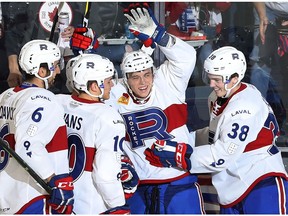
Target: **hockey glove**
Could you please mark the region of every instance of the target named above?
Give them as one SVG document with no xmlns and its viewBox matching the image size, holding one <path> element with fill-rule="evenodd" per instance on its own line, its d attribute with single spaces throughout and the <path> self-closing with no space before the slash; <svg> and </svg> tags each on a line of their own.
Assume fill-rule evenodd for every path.
<svg viewBox="0 0 288 216">
<path fill-rule="evenodd" d="M 121 156 L 121 179 L 122 184 L 125 196 L 125 199 L 130 199 L 128 198 L 132 197 L 136 190 L 139 183 L 139 178 L 130 159 L 126 156 Z"/>
<path fill-rule="evenodd" d="M 146 160 L 147 160 L 151 163 L 149 164 L 159 167 L 178 167 L 184 170 L 190 170 L 191 168 L 191 164 L 190 157 L 193 151 L 192 147 L 190 145 L 183 143 L 179 143 L 172 141 L 158 140 L 151 145 L 151 149 L 147 148 L 144 153 L 146 156 Z"/>
<path fill-rule="evenodd" d="M 91 28 L 82 27 L 79 27 L 75 28 L 74 32 L 70 40 L 70 46 L 75 56 L 79 55 L 81 53 L 79 52 L 84 52 L 89 53 L 95 51 L 99 46 L 99 42 L 97 38 L 97 37 Z"/>
<path fill-rule="evenodd" d="M 130 21 L 131 25 L 129 26 L 129 30 L 140 40 L 143 42 L 144 46 L 148 47 L 150 46 L 153 48 L 157 47 L 155 43 L 159 43 L 164 34 L 165 34 L 166 30 L 163 25 L 159 24 L 155 17 L 153 12 L 151 8 L 149 7 L 148 3 L 138 3 L 134 4 L 130 4 L 128 8 L 124 10 L 124 16 Z"/>
<path fill-rule="evenodd" d="M 52 177 L 48 184 L 52 189 L 52 193 L 50 198 L 48 202 L 52 209 L 61 214 L 71 214 L 72 212 L 74 201 L 74 197 L 73 188 L 74 190 L 73 182 L 73 178 L 67 174 L 60 174 L 62 175 L 57 175 Z"/>
<path fill-rule="evenodd" d="M 130 210 L 129 206 L 128 205 L 125 205 L 121 206 L 115 207 L 106 211 L 100 214 L 117 214 L 126 215 L 131 213 Z"/>
</svg>

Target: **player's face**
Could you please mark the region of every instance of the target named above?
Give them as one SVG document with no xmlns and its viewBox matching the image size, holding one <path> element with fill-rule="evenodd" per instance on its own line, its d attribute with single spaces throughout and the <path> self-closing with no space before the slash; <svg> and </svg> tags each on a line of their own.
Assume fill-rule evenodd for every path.
<svg viewBox="0 0 288 216">
<path fill-rule="evenodd" d="M 108 100 L 110 97 L 110 92 L 112 87 L 114 86 L 113 77 L 108 77 L 110 78 L 106 78 L 104 81 L 104 93 L 102 97 L 104 100 Z"/>
<path fill-rule="evenodd" d="M 60 74 L 60 63 L 59 61 L 55 61 L 53 65 L 54 70 L 51 70 L 52 75 L 48 80 L 49 87 L 50 85 L 51 87 L 54 83 L 55 78 L 57 74 Z"/>
<path fill-rule="evenodd" d="M 128 77 L 127 81 L 129 86 L 133 92 L 136 97 L 141 98 L 145 98 L 148 96 L 152 89 L 154 76 L 151 68 L 141 71 L 128 74 Z"/>
<path fill-rule="evenodd" d="M 208 74 L 209 81 L 210 87 L 214 89 L 214 91 L 218 97 L 224 97 L 226 95 L 227 91 L 225 89 L 225 82 L 224 84 L 222 76 Z"/>
</svg>

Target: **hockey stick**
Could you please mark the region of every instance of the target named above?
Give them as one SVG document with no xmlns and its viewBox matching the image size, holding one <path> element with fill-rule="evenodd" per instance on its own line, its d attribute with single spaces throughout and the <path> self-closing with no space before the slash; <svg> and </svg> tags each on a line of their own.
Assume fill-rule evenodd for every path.
<svg viewBox="0 0 288 216">
<path fill-rule="evenodd" d="M 50 32 L 49 41 L 50 41 L 52 42 L 54 35 L 55 30 L 57 22 L 58 22 L 58 13 L 61 11 L 64 4 L 64 2 L 60 2 L 55 15 L 53 21 L 52 27 Z"/>
<path fill-rule="evenodd" d="M 31 176 L 37 183 L 41 185 L 43 189 L 45 189 L 48 194 L 50 195 L 52 194 L 52 190 L 50 186 L 46 184 L 46 182 L 30 167 L 16 152 L 7 145 L 5 141 L 1 138 L 0 139 L 0 147 L 1 147 L 13 157 Z M 73 211 L 72 210 L 72 214 L 76 215 L 77 214 Z"/>
<path fill-rule="evenodd" d="M 85 10 L 82 23 L 82 26 L 87 28 L 88 30 L 88 23 L 90 15 L 91 4 L 92 4 L 91 2 L 87 1 L 86 3 Z M 80 50 L 79 53 L 82 54 L 83 54 L 83 50 Z M 88 32 L 87 32 L 82 35 L 86 36 L 88 33 Z M 91 48 L 91 45 L 90 45 L 88 49 Z M 93 35 L 94 37 L 94 33 L 92 33 Z M 90 29 L 91 32 L 92 30 Z M 92 32 L 89 33 L 90 34 Z M 93 37 L 92 38 L 93 40 Z"/>
<path fill-rule="evenodd" d="M 0 138 L 0 146 L 7 152 L 12 156 L 13 156 L 16 161 L 29 173 L 34 180 L 42 186 L 42 188 L 46 190 L 48 194 L 51 194 L 52 192 L 52 190 L 40 176 L 24 161 L 14 150 L 10 148 L 2 138 Z"/>
<path fill-rule="evenodd" d="M 91 4 L 92 3 L 88 1 L 87 0 L 84 14 L 83 21 L 83 27 L 88 27 L 88 23 L 90 15 Z"/>
</svg>

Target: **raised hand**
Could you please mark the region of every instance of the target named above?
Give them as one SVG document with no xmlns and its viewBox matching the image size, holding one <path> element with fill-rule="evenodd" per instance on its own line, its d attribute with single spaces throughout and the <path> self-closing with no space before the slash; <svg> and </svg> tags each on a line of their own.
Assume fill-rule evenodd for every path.
<svg viewBox="0 0 288 216">
<path fill-rule="evenodd" d="M 159 24 L 155 17 L 153 12 L 152 10 L 147 3 L 138 3 L 134 4 L 130 4 L 129 7 L 124 10 L 124 16 L 130 21 L 131 25 L 129 26 L 129 30 L 140 40 L 143 42 L 144 46 L 149 47 L 155 48 L 157 43 L 160 41 L 166 31 L 166 30 L 163 25 Z"/>
<path fill-rule="evenodd" d="M 99 46 L 99 42 L 96 35 L 95 34 L 91 28 L 81 27 L 77 27 L 74 31 L 70 41 L 70 46 L 73 51 L 75 55 L 79 55 L 81 51 L 82 52 L 92 52 L 98 48 Z"/>
</svg>

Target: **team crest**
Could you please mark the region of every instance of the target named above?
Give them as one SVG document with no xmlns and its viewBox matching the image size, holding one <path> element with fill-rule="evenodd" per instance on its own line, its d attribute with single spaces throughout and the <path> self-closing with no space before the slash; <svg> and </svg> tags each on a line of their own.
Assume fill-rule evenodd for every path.
<svg viewBox="0 0 288 216">
<path fill-rule="evenodd" d="M 128 105 L 129 99 L 129 95 L 127 93 L 123 93 L 123 95 L 119 98 L 117 102 L 121 104 Z"/>
<path fill-rule="evenodd" d="M 58 6 L 59 6 L 60 2 L 53 2 L 47 1 L 41 5 L 39 12 L 39 23 L 41 24 L 42 28 L 46 30 L 48 32 L 50 32 L 52 27 L 54 18 L 56 14 Z M 67 12 L 69 15 L 69 23 L 70 25 L 73 16 L 71 7 L 65 1 L 64 4 L 61 10 L 61 12 Z"/>
</svg>

